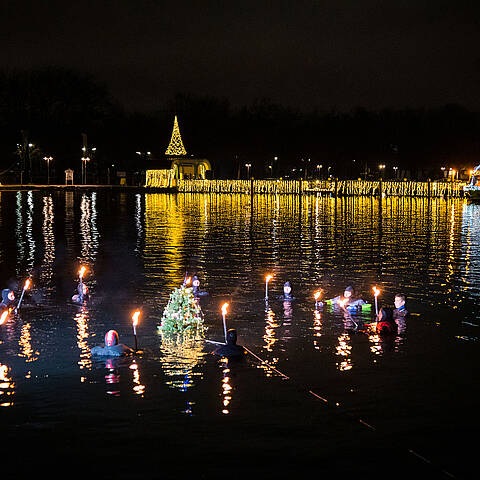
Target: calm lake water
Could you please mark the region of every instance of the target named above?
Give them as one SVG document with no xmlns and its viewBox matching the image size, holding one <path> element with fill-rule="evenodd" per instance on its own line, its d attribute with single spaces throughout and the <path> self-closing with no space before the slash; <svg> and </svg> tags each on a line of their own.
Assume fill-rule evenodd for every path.
<svg viewBox="0 0 480 480">
<path fill-rule="evenodd" d="M 55 477 L 100 475 L 104 478 L 243 478 L 282 478 L 293 475 L 354 475 L 359 478 L 388 474 L 389 478 L 418 474 L 426 478 L 468 478 L 476 465 L 477 442 L 469 439 L 478 432 L 478 362 L 480 327 L 480 206 L 458 199 L 389 198 L 385 199 L 309 197 L 257 196 L 251 206 L 249 195 L 55 193 L 2 191 L 0 199 L 0 278 L 3 289 L 16 279 L 21 287 L 27 275 L 33 279 L 33 289 L 24 296 L 25 308 L 0 328 L 0 418 L 5 460 L 19 473 L 46 472 Z M 171 291 L 182 283 L 186 271 L 199 276 L 202 288 L 210 294 L 200 299 L 208 330 L 206 338 L 219 341 L 224 336 L 220 306 L 229 301 L 228 325 L 237 329 L 240 342 L 276 369 L 268 368 L 251 354 L 241 362 L 224 362 L 211 354 L 214 345 L 202 342 L 184 343 L 160 336 L 157 327 Z M 372 302 L 372 285 L 382 289 L 379 304 L 391 306 L 396 292 L 405 292 L 410 315 L 405 336 L 383 340 L 369 327 L 373 312 L 352 317 L 365 328 L 357 329 L 338 311 L 326 307 L 316 312 L 312 293 L 322 287 L 326 299 L 342 293 L 346 285 L 353 285 L 362 297 Z M 139 306 L 143 312 L 138 330 L 140 354 L 130 359 L 98 361 L 90 356 L 90 348 L 103 342 L 105 331 L 116 328 L 123 343 L 133 346 L 131 312 Z M 94 299 L 87 307 L 77 307 L 69 301 L 76 288 L 77 272 L 80 265 L 87 265 L 86 282 Z M 296 299 L 290 304 L 278 299 L 288 279 Z M 264 302 L 266 273 L 274 275 L 269 287 L 269 303 Z"/>
</svg>

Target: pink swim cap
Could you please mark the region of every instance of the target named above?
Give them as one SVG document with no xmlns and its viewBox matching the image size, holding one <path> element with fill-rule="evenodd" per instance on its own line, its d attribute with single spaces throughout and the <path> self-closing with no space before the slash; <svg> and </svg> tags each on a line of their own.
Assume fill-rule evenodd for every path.
<svg viewBox="0 0 480 480">
<path fill-rule="evenodd" d="M 114 330 L 109 330 L 105 335 L 105 345 L 108 346 L 113 346 L 118 344 L 119 342 L 119 338 L 118 333 Z"/>
</svg>

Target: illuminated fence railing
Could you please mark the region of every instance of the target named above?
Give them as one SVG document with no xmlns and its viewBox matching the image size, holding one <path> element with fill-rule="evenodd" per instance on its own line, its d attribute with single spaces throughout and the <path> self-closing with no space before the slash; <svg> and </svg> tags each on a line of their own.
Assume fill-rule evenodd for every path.
<svg viewBox="0 0 480 480">
<path fill-rule="evenodd" d="M 147 171 L 147 187 L 165 188 L 175 186 L 179 192 L 192 193 L 239 193 L 250 194 L 253 187 L 253 194 L 283 194 L 314 193 L 331 194 L 341 196 L 373 196 L 377 195 L 398 196 L 459 197 L 463 195 L 464 182 L 433 182 L 399 181 L 332 180 L 317 180 L 309 181 L 285 180 L 175 180 L 169 170 L 163 171 Z"/>
<path fill-rule="evenodd" d="M 162 170 L 146 170 L 146 181 L 145 185 L 148 187 L 161 188 L 170 188 L 173 184 L 173 180 L 174 170 L 170 169 L 166 169 Z"/>
<path fill-rule="evenodd" d="M 253 193 L 280 194 L 294 194 L 299 192 L 300 184 L 298 181 L 286 180 L 256 180 L 252 181 L 248 180 L 177 180 L 178 192 L 203 193 L 243 193 L 250 194 L 253 185 Z"/>
<path fill-rule="evenodd" d="M 382 181 L 348 180 L 331 180 L 329 181 L 316 181 L 304 182 L 303 191 L 308 193 L 327 192 L 341 196 L 370 196 L 382 194 L 388 196 L 404 196 L 459 197 L 463 195 L 463 190 L 464 182 L 429 182 L 407 181 Z"/>
</svg>

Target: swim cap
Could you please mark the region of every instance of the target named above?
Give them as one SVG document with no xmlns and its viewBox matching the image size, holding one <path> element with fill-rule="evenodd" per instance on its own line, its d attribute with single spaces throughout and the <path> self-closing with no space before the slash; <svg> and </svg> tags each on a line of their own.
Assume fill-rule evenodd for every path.
<svg viewBox="0 0 480 480">
<path fill-rule="evenodd" d="M 105 335 L 105 345 L 108 346 L 113 346 L 118 344 L 119 342 L 119 338 L 118 333 L 114 330 L 109 330 Z"/>
</svg>

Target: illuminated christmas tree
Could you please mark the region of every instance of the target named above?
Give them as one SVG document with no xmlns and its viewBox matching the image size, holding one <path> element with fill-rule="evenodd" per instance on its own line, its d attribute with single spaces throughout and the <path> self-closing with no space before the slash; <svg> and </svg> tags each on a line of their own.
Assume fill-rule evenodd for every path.
<svg viewBox="0 0 480 480">
<path fill-rule="evenodd" d="M 187 154 L 182 141 L 180 132 L 178 124 L 177 116 L 175 116 L 173 129 L 171 138 L 170 143 L 165 153 L 168 156 L 183 156 Z"/>
<path fill-rule="evenodd" d="M 203 325 L 204 321 L 200 306 L 194 297 L 191 288 L 183 286 L 174 290 L 171 295 L 167 305 L 164 310 L 161 324 L 158 328 L 165 333 L 172 333 L 177 334 L 190 333 L 202 335 L 204 329 Z"/>
</svg>

